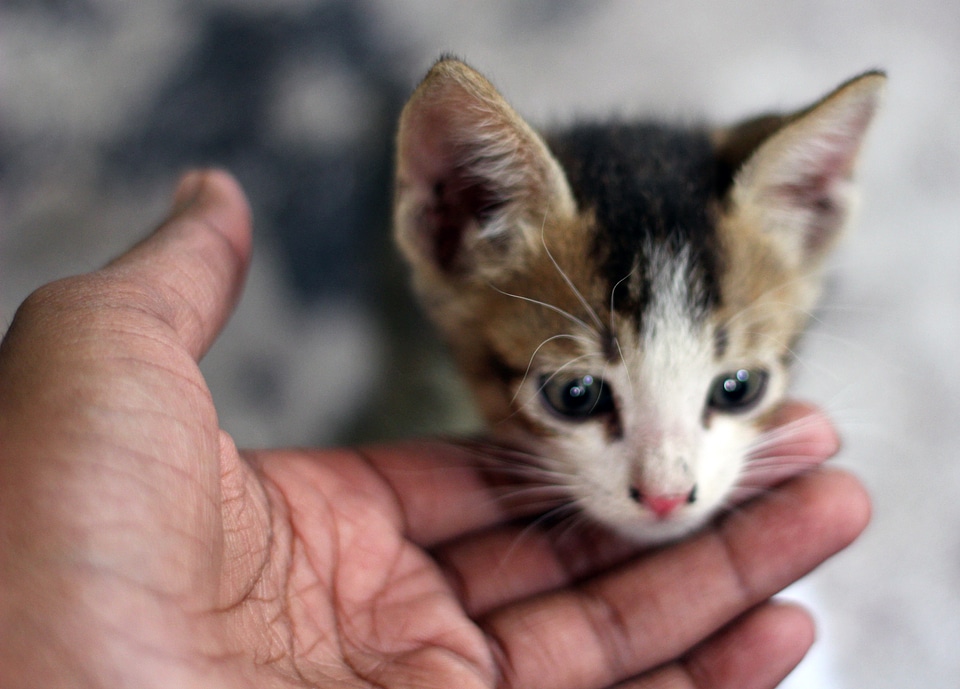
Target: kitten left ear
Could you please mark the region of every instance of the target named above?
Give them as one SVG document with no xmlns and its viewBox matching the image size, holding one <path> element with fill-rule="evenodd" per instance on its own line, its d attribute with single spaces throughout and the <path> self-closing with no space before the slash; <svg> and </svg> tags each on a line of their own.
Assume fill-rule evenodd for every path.
<svg viewBox="0 0 960 689">
<path fill-rule="evenodd" d="M 799 260 L 801 265 L 823 258 L 840 233 L 857 201 L 852 178 L 858 154 L 869 126 L 879 106 L 886 79 L 882 72 L 870 72 L 851 80 L 811 107 L 792 116 L 759 118 L 756 127 L 747 127 L 749 136 L 759 127 L 763 140 L 738 171 L 730 192 L 734 207 L 751 216 L 775 242 L 781 246 L 785 255 Z M 772 134 L 762 129 L 777 129 Z"/>
<path fill-rule="evenodd" d="M 483 76 L 459 60 L 445 58 L 437 62 L 411 97 L 401 115 L 397 141 L 395 208 L 395 230 L 397 242 L 420 276 L 427 275 L 444 280 L 485 273 L 489 277 L 522 260 L 526 250 L 540 242 L 542 224 L 574 215 L 575 203 L 562 170 L 539 135 L 532 130 Z"/>
</svg>

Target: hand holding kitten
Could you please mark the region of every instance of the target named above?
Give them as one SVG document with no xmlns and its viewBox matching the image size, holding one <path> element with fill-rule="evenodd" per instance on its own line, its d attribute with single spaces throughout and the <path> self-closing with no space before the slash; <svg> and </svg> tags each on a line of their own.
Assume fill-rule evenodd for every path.
<svg viewBox="0 0 960 689">
<path fill-rule="evenodd" d="M 250 253 L 249 214 L 240 188 L 222 172 L 195 173 L 182 185 L 176 212 L 155 234 L 99 272 L 47 285 L 25 301 L 0 347 L 0 687 L 424 687 L 767 687 L 775 685 L 807 650 L 813 633 L 806 613 L 768 599 L 853 540 L 866 524 L 869 508 L 862 486 L 845 473 L 824 469 L 796 479 L 736 511 L 686 542 L 634 557 L 562 556 L 534 533 L 515 548 L 515 528 L 461 448 L 434 442 L 358 449 L 238 451 L 223 430 L 196 362 L 212 343 L 238 297 Z M 792 451 L 822 461 L 836 449 L 835 435 L 825 417 L 814 412 Z M 786 416 L 811 410 L 789 405 Z"/>
</svg>

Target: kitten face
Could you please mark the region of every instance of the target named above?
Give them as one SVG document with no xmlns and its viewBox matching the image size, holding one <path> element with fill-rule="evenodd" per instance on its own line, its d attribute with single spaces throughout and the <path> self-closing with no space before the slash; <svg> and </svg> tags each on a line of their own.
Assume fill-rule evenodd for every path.
<svg viewBox="0 0 960 689">
<path fill-rule="evenodd" d="M 482 76 L 460 62 L 445 59 L 435 66 L 408 103 L 400 123 L 395 217 L 398 243 L 414 269 L 414 281 L 428 311 L 444 333 L 495 436 L 520 449 L 591 518 L 638 541 L 657 542 L 678 537 L 702 525 L 736 490 L 767 415 L 781 401 L 787 386 L 787 362 L 819 289 L 818 266 L 845 222 L 852 202 L 849 178 L 861 140 L 874 111 L 884 77 L 866 74 L 799 115 L 764 117 L 717 133 L 648 124 L 582 125 L 543 139 L 525 124 Z"/>
</svg>

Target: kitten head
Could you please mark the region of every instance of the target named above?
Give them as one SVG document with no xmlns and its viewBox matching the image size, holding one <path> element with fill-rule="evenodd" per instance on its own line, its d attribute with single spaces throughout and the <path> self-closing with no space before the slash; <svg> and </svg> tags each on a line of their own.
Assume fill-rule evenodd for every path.
<svg viewBox="0 0 960 689">
<path fill-rule="evenodd" d="M 876 110 L 885 79 L 881 73 L 865 73 L 798 114 L 765 116 L 719 131 L 646 124 L 579 125 L 543 138 L 527 125 L 482 76 L 458 60 L 438 61 L 407 103 L 399 125 L 395 207 L 396 240 L 413 268 L 414 280 L 425 307 L 445 335 L 495 435 L 529 453 L 589 517 L 639 541 L 656 542 L 678 537 L 703 524 L 739 485 L 765 419 L 786 393 L 788 360 L 820 290 L 820 264 L 841 233 L 855 203 L 851 177 L 863 137 Z"/>
</svg>

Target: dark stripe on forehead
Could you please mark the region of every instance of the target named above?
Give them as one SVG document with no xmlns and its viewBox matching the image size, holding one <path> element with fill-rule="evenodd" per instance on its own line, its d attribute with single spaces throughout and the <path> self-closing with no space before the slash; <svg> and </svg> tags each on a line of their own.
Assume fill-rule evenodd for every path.
<svg viewBox="0 0 960 689">
<path fill-rule="evenodd" d="M 639 292 L 619 287 L 614 295 L 614 309 L 638 315 L 649 301 L 651 249 L 667 252 L 666 256 L 676 256 L 686 248 L 690 260 L 688 282 L 691 286 L 691 313 L 701 319 L 720 302 L 719 279 L 721 263 L 712 208 L 729 180 L 720 167 L 706 132 L 649 124 L 590 124 L 577 126 L 550 138 L 550 145 L 567 174 L 572 189 L 582 210 L 594 210 L 597 227 L 592 250 L 611 289 L 639 265 Z"/>
</svg>

